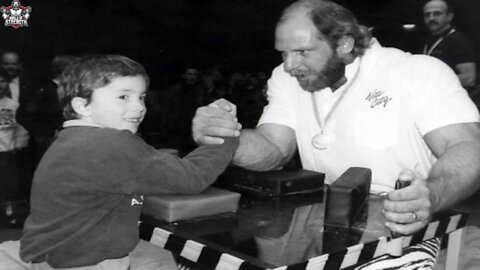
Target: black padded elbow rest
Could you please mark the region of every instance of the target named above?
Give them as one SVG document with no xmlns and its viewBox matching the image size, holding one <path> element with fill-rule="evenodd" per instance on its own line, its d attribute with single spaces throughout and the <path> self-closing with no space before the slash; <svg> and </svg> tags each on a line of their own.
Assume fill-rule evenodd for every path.
<svg viewBox="0 0 480 270">
<path fill-rule="evenodd" d="M 260 195 L 275 196 L 292 194 L 318 192 L 323 190 L 325 175 L 321 173 L 307 170 L 288 170 L 266 171 L 261 172 L 248 170 L 235 166 L 229 166 L 224 173 L 220 176 L 215 185 L 226 188 L 232 188 L 240 192 L 244 192 L 256 195 Z"/>
<path fill-rule="evenodd" d="M 334 182 L 330 186 L 327 191 L 325 211 L 325 225 L 350 227 L 354 223 L 356 218 L 368 202 L 371 180 L 371 169 L 356 167 L 351 167 L 345 172 Z"/>
</svg>

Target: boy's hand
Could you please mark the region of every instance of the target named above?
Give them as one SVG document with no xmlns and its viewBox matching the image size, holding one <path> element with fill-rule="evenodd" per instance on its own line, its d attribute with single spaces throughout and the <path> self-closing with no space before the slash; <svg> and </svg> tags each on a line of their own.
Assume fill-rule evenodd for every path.
<svg viewBox="0 0 480 270">
<path fill-rule="evenodd" d="M 225 141 L 220 137 L 236 137 L 240 135 L 241 125 L 236 117 L 236 106 L 232 103 L 224 99 L 219 99 L 208 105 L 198 108 L 192 122 L 192 133 L 194 141 L 198 144 L 221 144 Z"/>
<path fill-rule="evenodd" d="M 411 170 L 404 170 L 399 174 L 399 179 L 405 181 L 411 181 L 411 185 L 407 187 L 389 192 L 384 202 L 384 211 L 387 221 L 386 226 L 393 231 L 405 235 L 412 234 L 427 225 L 432 215 L 432 211 L 430 199 L 430 191 L 425 180 L 420 178 Z"/>
</svg>

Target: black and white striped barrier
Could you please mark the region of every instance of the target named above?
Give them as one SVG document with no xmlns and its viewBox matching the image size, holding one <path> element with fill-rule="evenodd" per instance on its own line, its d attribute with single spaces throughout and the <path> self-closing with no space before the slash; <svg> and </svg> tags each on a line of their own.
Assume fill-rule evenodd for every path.
<svg viewBox="0 0 480 270">
<path fill-rule="evenodd" d="M 152 226 L 145 223 L 140 223 L 140 236 L 142 239 L 171 251 L 173 253 L 193 262 L 201 265 L 208 269 L 223 270 L 305 270 L 315 269 L 318 270 L 343 269 L 363 263 L 367 266 L 375 258 L 380 258 L 384 257 L 391 260 L 392 256 L 397 257 L 401 254 L 407 255 L 413 252 L 417 252 L 421 251 L 434 259 L 438 253 L 440 246 L 439 238 L 445 235 L 462 228 L 466 225 L 468 214 L 456 214 L 452 216 L 437 220 L 428 224 L 428 226 L 411 236 L 405 236 L 396 238 L 386 237 L 381 237 L 377 240 L 372 242 L 352 246 L 343 251 L 323 255 L 312 258 L 307 261 L 302 263 L 274 268 L 264 268 L 255 265 L 228 253 L 225 253 L 195 241 L 186 239 L 161 228 Z M 365 267 L 360 267 L 360 269 L 370 269 Z"/>
</svg>

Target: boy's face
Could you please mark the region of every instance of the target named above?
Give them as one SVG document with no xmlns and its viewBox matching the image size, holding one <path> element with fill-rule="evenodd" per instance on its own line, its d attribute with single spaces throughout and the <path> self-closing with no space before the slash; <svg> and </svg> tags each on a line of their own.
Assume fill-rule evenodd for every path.
<svg viewBox="0 0 480 270">
<path fill-rule="evenodd" d="M 113 79 L 111 83 L 100 88 L 94 89 L 90 103 L 86 106 L 87 113 L 82 115 L 82 119 L 102 126 L 122 130 L 127 129 L 133 133 L 137 132 L 138 128 L 144 117 L 146 112 L 145 100 L 146 92 L 146 83 L 144 77 L 140 76 L 129 76 L 125 77 L 120 77 Z"/>
<path fill-rule="evenodd" d="M 1 76 L 0 77 L 0 98 L 2 98 L 7 95 L 7 91 L 9 91 L 9 87 L 8 84 L 9 84 L 6 78 Z"/>
</svg>

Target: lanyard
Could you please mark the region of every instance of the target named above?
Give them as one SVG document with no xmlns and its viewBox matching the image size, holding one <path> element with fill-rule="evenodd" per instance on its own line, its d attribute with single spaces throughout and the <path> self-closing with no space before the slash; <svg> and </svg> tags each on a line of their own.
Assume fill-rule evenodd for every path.
<svg viewBox="0 0 480 270">
<path fill-rule="evenodd" d="M 327 114 L 322 122 L 322 120 L 319 115 L 320 115 L 318 108 L 318 105 L 314 95 L 314 92 L 311 93 L 311 98 L 317 124 L 319 125 L 322 135 L 324 132 L 324 130 L 327 124 L 327 123 L 345 96 L 348 91 L 350 87 L 347 87 L 341 94 L 337 99 L 331 108 L 327 113 Z"/>
<path fill-rule="evenodd" d="M 444 40 L 444 38 L 452 34 L 456 31 L 453 27 L 447 34 L 442 36 L 436 40 L 434 44 L 432 45 L 428 51 L 427 50 L 427 43 L 424 47 L 423 53 L 427 55 L 430 55 L 435 48 Z"/>
<path fill-rule="evenodd" d="M 357 77 L 360 68 L 360 64 L 359 63 L 357 64 L 353 64 L 351 65 L 355 65 L 355 70 L 350 79 L 346 79 L 349 80 L 344 84 L 345 89 L 340 95 L 327 113 L 323 122 L 321 118 L 320 119 L 320 114 L 314 92 L 311 93 L 311 99 L 314 111 L 316 121 L 319 126 L 321 130 L 321 134 L 323 134 L 325 129 L 328 122 L 339 105 L 344 98 L 347 93 L 350 89 L 353 82 Z"/>
</svg>

